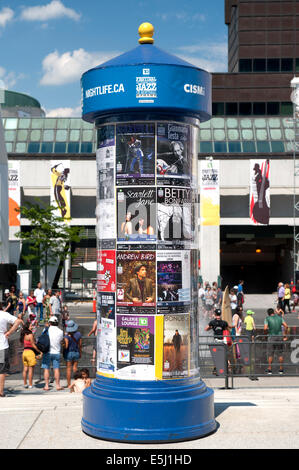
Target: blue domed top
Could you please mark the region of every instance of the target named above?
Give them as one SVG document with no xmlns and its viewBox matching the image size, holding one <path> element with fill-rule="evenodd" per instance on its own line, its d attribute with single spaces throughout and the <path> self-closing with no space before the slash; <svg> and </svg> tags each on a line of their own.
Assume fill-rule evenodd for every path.
<svg viewBox="0 0 299 470">
<path fill-rule="evenodd" d="M 205 121 L 211 118 L 211 77 L 209 73 L 179 58 L 160 49 L 152 44 L 144 43 L 129 51 L 122 54 L 83 73 L 81 80 L 82 92 L 82 118 L 89 122 L 94 122 L 97 118 L 109 115 L 141 111 L 145 113 L 149 111 L 174 113 L 196 118 Z"/>
</svg>

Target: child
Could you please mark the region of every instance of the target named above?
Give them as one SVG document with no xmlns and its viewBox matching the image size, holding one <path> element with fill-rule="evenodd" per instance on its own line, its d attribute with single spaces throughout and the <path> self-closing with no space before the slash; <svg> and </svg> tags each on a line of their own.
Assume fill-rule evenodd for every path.
<svg viewBox="0 0 299 470">
<path fill-rule="evenodd" d="M 68 307 L 65 305 L 64 304 L 62 311 L 62 321 L 63 331 L 65 331 L 67 325 L 67 321 L 70 319 L 69 310 L 68 312 Z"/>
<path fill-rule="evenodd" d="M 78 371 L 74 373 L 74 380 L 70 387 L 70 392 L 81 393 L 86 387 L 86 383 L 82 375 L 82 371 Z"/>
<path fill-rule="evenodd" d="M 38 324 L 37 317 L 35 312 L 31 311 L 28 316 L 28 319 L 30 323 L 31 327 L 32 334 L 35 335 L 35 334 L 37 330 Z"/>
<path fill-rule="evenodd" d="M 81 369 L 82 377 L 84 380 L 87 388 L 88 387 L 91 385 L 91 379 L 89 377 L 89 370 L 87 368 L 83 368 Z"/>
<path fill-rule="evenodd" d="M 253 315 L 256 313 L 251 310 L 247 310 L 246 312 L 246 316 L 244 320 L 245 328 L 246 335 L 249 337 L 250 341 L 253 341 L 254 339 L 254 335 L 256 327 L 255 328 L 255 323 L 253 317 Z"/>
</svg>

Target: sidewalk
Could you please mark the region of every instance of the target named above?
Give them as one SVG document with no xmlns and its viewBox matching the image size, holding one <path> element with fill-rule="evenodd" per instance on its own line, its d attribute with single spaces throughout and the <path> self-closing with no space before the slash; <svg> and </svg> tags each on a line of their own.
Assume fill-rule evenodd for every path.
<svg viewBox="0 0 299 470">
<path fill-rule="evenodd" d="M 265 377 L 254 383 L 246 378 L 234 379 L 234 389 L 225 390 L 223 379 L 206 379 L 204 383 L 214 389 L 215 415 L 218 427 L 214 434 L 196 440 L 177 443 L 159 444 L 130 444 L 109 442 L 95 439 L 83 433 L 81 429 L 82 407 L 82 395 L 72 394 L 67 390 L 56 392 L 55 387 L 49 392 L 44 392 L 41 387 L 24 391 L 21 381 L 10 380 L 7 385 L 11 391 L 7 391 L 7 397 L 0 399 L 0 421 L 2 430 L 0 444 L 1 449 L 107 449 L 112 451 L 116 449 L 151 449 L 155 450 L 164 449 L 267 449 L 271 448 L 282 449 L 299 449 L 299 377 Z"/>
</svg>

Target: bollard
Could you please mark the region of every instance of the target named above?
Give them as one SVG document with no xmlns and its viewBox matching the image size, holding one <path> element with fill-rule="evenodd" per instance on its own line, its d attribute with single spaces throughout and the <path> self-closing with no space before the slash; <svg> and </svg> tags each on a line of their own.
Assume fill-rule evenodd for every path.
<svg viewBox="0 0 299 470">
<path fill-rule="evenodd" d="M 139 29 L 139 44 L 136 48 L 84 73 L 81 79 L 83 120 L 95 123 L 97 130 L 97 227 L 97 371 L 96 380 L 83 394 L 82 430 L 90 436 L 113 441 L 145 443 L 180 441 L 204 436 L 217 429 L 214 414 L 214 393 L 200 378 L 198 350 L 197 296 L 198 262 L 197 145 L 199 123 L 211 118 L 211 78 L 209 73 L 165 52 L 153 45 L 153 25 L 144 22 Z"/>
</svg>

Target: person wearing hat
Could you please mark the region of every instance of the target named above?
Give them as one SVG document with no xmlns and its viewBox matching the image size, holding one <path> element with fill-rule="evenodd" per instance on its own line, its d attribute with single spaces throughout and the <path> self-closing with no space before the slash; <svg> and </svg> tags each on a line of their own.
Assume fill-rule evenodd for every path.
<svg viewBox="0 0 299 470">
<path fill-rule="evenodd" d="M 151 279 L 147 277 L 147 266 L 144 264 L 138 264 L 134 270 L 135 277 L 130 279 L 129 284 L 127 287 L 125 294 L 129 301 L 136 303 L 150 303 L 154 302 L 155 296 L 154 292 L 153 283 Z"/>
<path fill-rule="evenodd" d="M 56 390 L 63 390 L 60 384 L 60 363 L 61 349 L 63 338 L 63 332 L 58 326 L 58 318 L 54 315 L 49 318 L 48 324 L 49 322 L 48 332 L 50 343 L 50 348 L 48 352 L 43 354 L 41 368 L 44 369 L 44 375 L 45 385 L 44 390 L 47 391 L 49 390 L 50 367 L 53 366 L 55 383 L 56 383 Z"/>
<path fill-rule="evenodd" d="M 246 315 L 244 319 L 245 328 L 245 332 L 248 337 L 252 342 L 254 339 L 255 329 L 256 331 L 255 323 L 253 317 L 254 314 L 255 316 L 255 312 L 249 309 L 249 310 L 246 311 Z"/>
<path fill-rule="evenodd" d="M 78 369 L 78 362 L 81 357 L 82 351 L 82 336 L 78 329 L 78 325 L 74 321 L 70 319 L 67 323 L 66 332 L 64 339 L 64 348 L 63 355 L 66 362 L 66 373 L 67 385 L 69 389 L 71 386 L 71 380 L 72 372 L 76 373 Z"/>
</svg>

